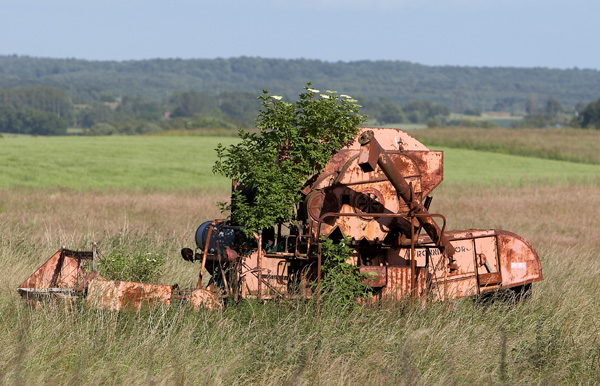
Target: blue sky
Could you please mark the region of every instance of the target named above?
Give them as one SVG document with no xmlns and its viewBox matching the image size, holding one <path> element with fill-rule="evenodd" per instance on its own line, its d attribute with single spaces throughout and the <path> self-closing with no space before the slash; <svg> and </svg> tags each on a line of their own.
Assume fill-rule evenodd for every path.
<svg viewBox="0 0 600 386">
<path fill-rule="evenodd" d="M 600 53 L 598 49 L 600 0 L 277 0 L 223 0 L 217 1 L 193 0 L 0 0 L 0 54 L 97 60 L 123 60 L 161 58 L 207 58 L 249 56 L 268 58 L 303 58 L 329 61 L 384 60 L 402 60 L 429 65 L 508 66 L 513 67 L 585 68 L 600 69 Z"/>
</svg>

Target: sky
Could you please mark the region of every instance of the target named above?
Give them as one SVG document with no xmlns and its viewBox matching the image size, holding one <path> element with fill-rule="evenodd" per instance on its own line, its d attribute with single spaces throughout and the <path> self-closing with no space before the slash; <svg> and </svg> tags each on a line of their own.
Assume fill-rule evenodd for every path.
<svg viewBox="0 0 600 386">
<path fill-rule="evenodd" d="M 242 56 L 291 59 L 316 59 L 330 62 L 368 60 L 398 60 L 429 65 L 449 65 L 487 67 L 530 67 L 600 69 L 600 53 L 597 42 L 600 32 L 597 22 L 600 11 L 600 0 L 255 0 L 101 0 L 0 0 L 0 55 L 18 55 L 41 57 L 120 61 L 160 58 L 229 58 Z"/>
</svg>

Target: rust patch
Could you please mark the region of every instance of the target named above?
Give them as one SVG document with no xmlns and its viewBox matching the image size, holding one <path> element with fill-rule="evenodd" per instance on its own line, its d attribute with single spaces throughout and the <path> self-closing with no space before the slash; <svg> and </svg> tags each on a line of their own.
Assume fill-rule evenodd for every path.
<svg viewBox="0 0 600 386">
<path fill-rule="evenodd" d="M 28 288 L 45 289 L 54 287 L 63 288 L 75 287 L 79 281 L 83 279 L 85 272 L 81 269 L 80 264 L 81 257 L 78 259 L 76 254 L 69 250 L 62 249 L 58 251 L 21 284 L 19 288 Z"/>
<path fill-rule="evenodd" d="M 401 300 L 411 296 L 411 284 L 412 276 L 410 267 L 397 267 L 387 266 L 387 284 L 382 290 L 381 295 L 383 299 Z M 417 267 L 416 270 L 416 281 L 415 296 L 424 296 L 427 292 L 428 273 L 426 269 Z"/>
<path fill-rule="evenodd" d="M 368 278 L 362 278 L 363 283 L 372 287 L 378 288 L 379 287 L 384 287 L 387 283 L 387 271 L 385 266 L 360 266 L 360 273 L 368 275 Z"/>
<path fill-rule="evenodd" d="M 172 293 L 172 286 L 155 284 L 150 284 L 122 281 L 115 281 L 100 279 L 93 279 L 89 284 L 87 298 L 88 305 L 101 309 L 113 311 L 125 309 L 130 310 L 139 311 L 143 306 L 170 305 Z"/>
<path fill-rule="evenodd" d="M 498 254 L 500 266 L 500 271 L 502 275 L 502 286 L 506 288 L 536 281 L 542 280 L 542 269 L 539 257 L 533 248 L 521 237 L 513 233 L 505 231 L 497 231 L 497 235 Z"/>
<path fill-rule="evenodd" d="M 195 310 L 203 308 L 212 309 L 220 309 L 223 307 L 216 297 L 212 292 L 206 290 L 200 289 L 192 291 L 189 301 Z"/>
<path fill-rule="evenodd" d="M 502 281 L 501 274 L 498 272 L 495 272 L 491 273 L 479 274 L 478 277 L 479 285 L 482 286 L 487 286 L 500 284 Z"/>
</svg>

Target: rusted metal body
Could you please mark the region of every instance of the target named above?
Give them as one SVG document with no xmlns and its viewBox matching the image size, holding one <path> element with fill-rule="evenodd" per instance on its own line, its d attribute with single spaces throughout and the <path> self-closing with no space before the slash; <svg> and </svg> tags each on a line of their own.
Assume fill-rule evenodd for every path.
<svg viewBox="0 0 600 386">
<path fill-rule="evenodd" d="M 88 303 L 104 309 L 138 309 L 144 304 L 169 304 L 176 298 L 188 300 L 196 307 L 219 307 L 224 298 L 235 300 L 253 298 L 261 300 L 319 297 L 322 273 L 321 236 L 337 240 L 349 236 L 355 251 L 351 262 L 370 277 L 364 282 L 373 288 L 374 301 L 388 299 L 424 298 L 441 301 L 460 297 L 480 295 L 508 288 L 524 289 L 543 278 L 540 260 L 532 246 L 518 235 L 502 230 L 471 230 L 446 231 L 446 218 L 439 214 L 430 213 L 431 193 L 443 180 L 443 152 L 430 150 L 405 132 L 397 129 L 363 128 L 358 140 L 337 152 L 319 174 L 310 178 L 301 191 L 304 199 L 298 208 L 298 221 L 293 224 L 279 224 L 273 228 L 264 229 L 248 239 L 237 224 L 223 220 L 206 221 L 196 231 L 196 251 L 185 247 L 181 254 L 186 261 L 201 261 L 197 289 L 184 293 L 165 285 L 107 281 L 82 271 L 80 260 L 90 258 L 90 252 L 59 251 L 37 272 L 24 282 L 19 291 L 26 296 L 33 296 L 34 290 L 57 288 L 86 288 Z M 206 272 L 212 277 L 204 289 L 202 277 Z M 231 189 L 244 190 L 234 182 Z"/>
<path fill-rule="evenodd" d="M 445 231 L 445 216 L 429 213 L 430 193 L 443 181 L 443 152 L 430 150 L 405 132 L 395 129 L 365 128 L 355 142 L 336 153 L 319 174 L 310 178 L 302 190 L 304 201 L 298 208 L 298 224 L 282 224 L 254 235 L 254 239 L 248 239 L 231 223 L 221 220 L 203 224 L 214 233 L 233 232 L 228 241 L 211 250 L 216 260 L 223 262 L 224 247 L 237 250 L 237 259 L 218 266 L 227 272 L 229 287 L 223 289 L 223 280 L 219 280 L 216 290 L 238 299 L 249 298 L 268 299 L 318 296 L 321 276 L 320 236 L 338 239 L 350 236 L 355 252 L 351 262 L 370 277 L 365 282 L 374 289 L 375 299 L 404 299 L 408 297 L 442 300 L 479 295 L 507 288 L 522 288 L 542 279 L 541 261 L 533 248 L 519 236 L 503 230 L 477 230 Z M 211 238 L 205 231 L 205 237 L 197 246 L 206 253 Z M 233 189 L 242 189 L 234 183 Z"/>
<path fill-rule="evenodd" d="M 85 298 L 88 305 L 96 308 L 114 311 L 124 309 L 138 311 L 144 306 L 153 307 L 159 305 L 170 305 L 174 299 L 188 302 L 196 309 L 203 307 L 210 308 L 220 308 L 221 304 L 212 292 L 202 289 L 183 291 L 178 290 L 176 286 L 157 284 L 105 280 L 95 270 L 88 274 L 82 265 L 82 260 L 94 260 L 95 251 L 77 251 L 61 248 L 25 281 L 18 287 L 18 292 L 31 304 L 37 307 L 41 301 L 54 298 L 69 299 Z"/>
</svg>

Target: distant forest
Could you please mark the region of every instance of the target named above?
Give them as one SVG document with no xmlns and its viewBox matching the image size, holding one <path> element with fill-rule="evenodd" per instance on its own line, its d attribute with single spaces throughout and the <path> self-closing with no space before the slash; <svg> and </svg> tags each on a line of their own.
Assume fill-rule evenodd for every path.
<svg viewBox="0 0 600 386">
<path fill-rule="evenodd" d="M 55 59 L 18 56 L 0 56 L 0 88 L 34 85 L 54 86 L 66 90 L 74 100 L 98 100 L 103 93 L 116 97 L 124 95 L 139 95 L 156 102 L 164 100 L 174 91 L 197 91 L 215 95 L 229 91 L 249 92 L 257 95 L 265 88 L 274 93 L 294 98 L 299 92 L 298 88 L 310 81 L 315 87 L 340 91 L 358 98 L 363 97 L 373 100 L 384 98 L 401 105 L 413 100 L 425 100 L 447 106 L 450 110 L 472 108 L 490 111 L 524 112 L 528 95 L 535 94 L 540 102 L 555 97 L 564 108 L 574 108 L 579 101 L 586 104 L 600 98 L 600 70 L 573 69 L 435 66 L 428 66 L 400 61 L 376 61 L 330 62 L 302 59 L 292 60 L 245 57 L 225 59 L 160 59 L 129 61 L 90 61 L 74 59 Z"/>
<path fill-rule="evenodd" d="M 31 133 L 31 122 L 40 127 L 49 124 L 52 114 L 61 120 L 52 122 L 52 129 L 43 133 L 64 133 L 67 127 L 93 128 L 96 134 L 127 133 L 132 134 L 152 131 L 206 127 L 232 128 L 251 125 L 260 105 L 256 98 L 264 89 L 293 101 L 308 81 L 312 82 L 313 87 L 352 95 L 365 107 L 364 112 L 379 123 L 401 122 L 447 124 L 450 112 L 475 116 L 486 110 L 545 118 L 541 125 L 560 122 L 553 118 L 563 113 L 573 114 L 600 97 L 600 71 L 577 69 L 429 66 L 399 61 L 328 62 L 302 59 L 292 60 L 245 57 L 225 59 L 157 59 L 119 62 L 40 58 L 13 55 L 0 58 L 0 131 Z"/>
</svg>

